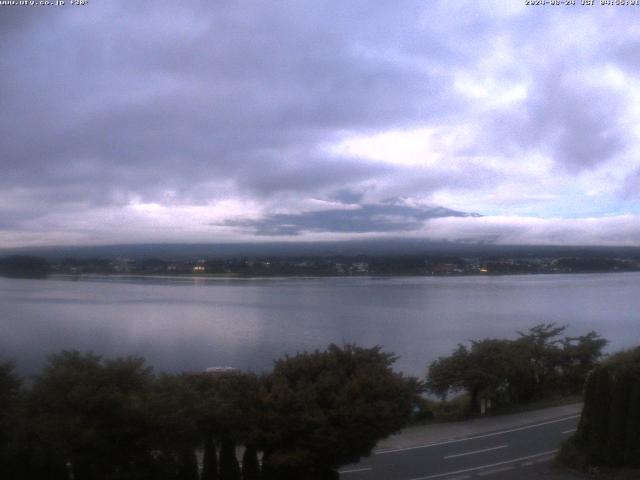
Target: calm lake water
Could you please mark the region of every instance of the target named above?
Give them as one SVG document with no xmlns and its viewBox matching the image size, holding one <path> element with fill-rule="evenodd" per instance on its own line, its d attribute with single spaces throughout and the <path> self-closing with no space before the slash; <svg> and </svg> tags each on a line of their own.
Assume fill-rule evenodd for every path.
<svg viewBox="0 0 640 480">
<path fill-rule="evenodd" d="M 395 367 L 410 374 L 423 375 L 429 362 L 448 353 L 460 342 L 488 337 L 515 337 L 515 332 L 545 321 L 569 325 L 568 334 L 581 334 L 593 329 L 611 341 L 609 351 L 640 344 L 640 273 L 617 274 L 480 277 L 346 278 L 238 280 L 175 278 L 88 277 L 77 280 L 60 276 L 42 280 L 0 278 L 0 355 L 16 360 L 22 373 L 38 372 L 47 354 L 64 349 L 90 350 L 109 356 L 137 354 L 145 357 L 159 371 L 201 370 L 209 366 L 226 365 L 259 371 L 271 368 L 272 360 L 286 354 L 326 347 L 330 343 L 356 343 L 362 346 L 379 345 L 401 356 Z"/>
</svg>

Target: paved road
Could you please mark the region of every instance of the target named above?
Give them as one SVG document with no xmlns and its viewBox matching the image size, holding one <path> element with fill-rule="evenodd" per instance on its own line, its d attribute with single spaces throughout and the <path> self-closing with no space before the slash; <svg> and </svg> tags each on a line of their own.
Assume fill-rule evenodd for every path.
<svg viewBox="0 0 640 480">
<path fill-rule="evenodd" d="M 489 480 L 497 480 L 538 478 L 545 479 L 554 476 L 551 470 L 551 462 L 561 444 L 575 429 L 579 418 L 578 414 L 574 413 L 526 424 L 474 434 L 469 436 L 419 445 L 415 445 L 378 450 L 360 463 L 344 467 L 341 471 L 341 480 L 461 480 L 485 478 Z M 573 478 L 561 472 L 557 478 Z"/>
</svg>

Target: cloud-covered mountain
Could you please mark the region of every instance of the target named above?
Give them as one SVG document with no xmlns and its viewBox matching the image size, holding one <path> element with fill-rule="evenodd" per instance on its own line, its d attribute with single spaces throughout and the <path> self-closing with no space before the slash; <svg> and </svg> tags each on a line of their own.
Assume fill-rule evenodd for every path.
<svg viewBox="0 0 640 480">
<path fill-rule="evenodd" d="M 303 232 L 364 233 L 397 233 L 415 231 L 423 228 L 425 221 L 433 218 L 481 216 L 477 214 L 470 214 L 441 207 L 420 207 L 388 203 L 386 204 L 363 204 L 347 209 L 333 209 L 290 214 L 274 214 L 255 220 L 232 220 L 225 222 L 226 226 L 251 228 L 256 235 L 298 235 Z"/>
</svg>

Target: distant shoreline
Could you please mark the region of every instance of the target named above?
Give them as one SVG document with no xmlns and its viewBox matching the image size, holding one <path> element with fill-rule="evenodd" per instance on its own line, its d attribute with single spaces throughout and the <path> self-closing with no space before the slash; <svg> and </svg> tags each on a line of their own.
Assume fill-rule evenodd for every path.
<svg viewBox="0 0 640 480">
<path fill-rule="evenodd" d="M 367 278 L 374 279 L 397 278 L 465 278 L 469 277 L 476 278 L 512 277 L 519 276 L 525 277 L 540 276 L 589 275 L 614 274 L 638 274 L 640 270 L 632 271 L 604 271 L 582 272 L 546 272 L 522 273 L 444 274 L 423 275 L 417 274 L 372 274 L 350 275 L 300 275 L 296 274 L 286 275 L 263 275 L 251 276 L 228 274 L 193 274 L 187 273 L 183 274 L 163 275 L 148 273 L 129 274 L 113 273 L 80 273 L 76 274 L 62 273 L 52 273 L 45 276 L 2 276 L 6 278 L 51 279 L 72 279 L 111 278 L 134 279 L 139 278 L 144 279 L 173 280 L 177 279 L 192 280 L 282 280 L 299 279 L 303 280 L 324 279 L 360 279 Z"/>
<path fill-rule="evenodd" d="M 0 274 L 11 276 L 41 277 L 47 275 L 66 275 L 72 277 L 87 275 L 189 278 L 229 279 L 248 278 L 309 278 L 386 277 L 464 277 L 582 273 L 592 274 L 640 271 L 640 254 L 627 256 L 583 254 L 553 256 L 513 255 L 460 256 L 452 255 L 356 255 L 263 257 L 195 258 L 180 260 L 161 258 L 100 257 L 94 258 L 70 258 L 54 261 L 42 257 L 18 255 L 0 258 Z"/>
</svg>

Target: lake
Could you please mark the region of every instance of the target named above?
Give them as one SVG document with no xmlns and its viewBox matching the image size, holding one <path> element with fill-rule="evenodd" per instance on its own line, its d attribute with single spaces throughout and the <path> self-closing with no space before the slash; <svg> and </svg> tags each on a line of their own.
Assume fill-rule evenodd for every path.
<svg viewBox="0 0 640 480">
<path fill-rule="evenodd" d="M 222 365 L 257 371 L 269 370 L 273 360 L 286 354 L 326 347 L 329 343 L 355 343 L 361 346 L 379 345 L 400 356 L 395 368 L 410 374 L 424 375 L 428 362 L 451 352 L 457 343 L 488 337 L 516 337 L 516 332 L 546 321 L 570 326 L 566 333 L 573 335 L 595 330 L 611 341 L 609 352 L 640 344 L 640 273 L 612 274 L 542 275 L 489 277 L 447 277 L 232 279 L 169 277 L 118 277 L 114 276 L 54 277 L 40 280 L 0 278 L 0 355 L 16 360 L 21 374 L 38 372 L 47 354 L 64 349 L 92 350 L 105 356 L 142 355 L 159 371 L 199 371 L 207 367 Z"/>
</svg>

